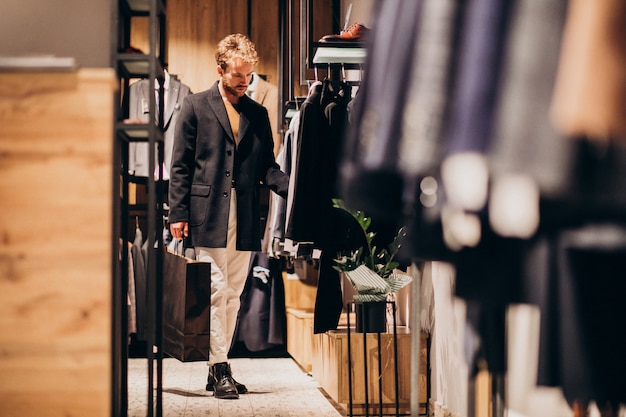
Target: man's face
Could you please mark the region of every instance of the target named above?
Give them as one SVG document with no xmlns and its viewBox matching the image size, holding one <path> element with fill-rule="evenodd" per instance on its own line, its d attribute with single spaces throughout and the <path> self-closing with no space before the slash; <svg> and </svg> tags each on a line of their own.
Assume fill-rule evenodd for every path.
<svg viewBox="0 0 626 417">
<path fill-rule="evenodd" d="M 222 78 L 223 87 L 226 92 L 240 98 L 245 94 L 250 82 L 254 68 L 253 64 L 245 63 L 239 58 L 234 58 L 229 61 L 225 70 L 218 66 L 218 71 Z"/>
</svg>

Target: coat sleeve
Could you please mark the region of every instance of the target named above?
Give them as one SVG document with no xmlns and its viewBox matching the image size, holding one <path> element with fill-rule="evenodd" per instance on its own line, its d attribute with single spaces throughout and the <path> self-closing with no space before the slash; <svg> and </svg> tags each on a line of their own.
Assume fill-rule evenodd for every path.
<svg viewBox="0 0 626 417">
<path fill-rule="evenodd" d="M 276 163 L 274 153 L 274 142 L 267 110 L 263 107 L 264 111 L 263 116 L 265 119 L 265 124 L 266 128 L 263 135 L 263 140 L 264 144 L 263 151 L 263 166 L 265 167 L 264 178 L 264 183 L 274 192 L 283 198 L 287 198 L 289 183 L 289 176 L 281 170 L 278 164 Z"/>
<path fill-rule="evenodd" d="M 176 126 L 172 155 L 168 200 L 169 207 L 169 222 L 172 223 L 183 221 L 189 221 L 189 211 L 190 191 L 193 175 L 196 143 L 197 125 L 197 119 L 191 98 L 193 96 L 188 96 L 184 98 Z"/>
</svg>

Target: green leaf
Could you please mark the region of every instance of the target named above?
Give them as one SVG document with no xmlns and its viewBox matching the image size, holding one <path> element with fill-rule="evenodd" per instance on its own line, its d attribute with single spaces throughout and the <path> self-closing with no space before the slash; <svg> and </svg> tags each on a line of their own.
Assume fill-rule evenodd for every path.
<svg viewBox="0 0 626 417">
<path fill-rule="evenodd" d="M 406 227 L 401 227 L 392 241 L 386 248 L 379 251 L 377 247 L 371 245 L 377 233 L 368 231 L 371 225 L 372 219 L 359 210 L 350 210 L 341 199 L 332 199 L 333 207 L 346 211 L 355 219 L 362 230 L 367 247 L 361 247 L 354 251 L 349 255 L 335 261 L 336 265 L 332 267 L 339 271 L 351 271 L 361 265 L 365 265 L 371 270 L 375 272 L 385 279 L 389 277 L 392 273 L 400 264 L 393 261 L 402 243 L 402 239 L 406 236 Z"/>
</svg>

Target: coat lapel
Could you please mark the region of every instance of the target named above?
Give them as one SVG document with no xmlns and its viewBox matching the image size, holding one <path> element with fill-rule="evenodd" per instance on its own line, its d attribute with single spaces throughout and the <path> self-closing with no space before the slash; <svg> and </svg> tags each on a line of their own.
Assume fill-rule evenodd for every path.
<svg viewBox="0 0 626 417">
<path fill-rule="evenodd" d="M 235 142 L 234 137 L 229 121 L 225 106 L 222 98 L 219 92 L 218 87 L 218 82 L 216 82 L 210 90 L 209 89 L 210 93 L 208 97 L 208 102 L 209 106 L 215 114 L 217 119 L 222 126 L 224 130 L 232 141 Z"/>
<path fill-rule="evenodd" d="M 262 82 L 264 80 L 260 79 L 257 85 L 256 97 L 255 95 L 254 100 L 261 104 L 264 104 L 265 98 L 266 95 L 268 90 L 266 85 Z"/>
<path fill-rule="evenodd" d="M 242 141 L 245 138 L 247 130 L 250 125 L 250 120 L 246 116 L 245 112 L 242 111 L 240 114 L 239 133 L 239 140 L 238 142 Z"/>
<path fill-rule="evenodd" d="M 148 81 L 140 83 L 138 98 L 141 108 L 139 112 L 140 116 L 147 120 L 149 112 L 150 106 L 150 96 L 149 94 L 153 91 L 150 87 L 150 85 Z"/>
<path fill-rule="evenodd" d="M 241 107 L 240 116 L 239 133 L 239 137 L 240 141 L 245 139 L 247 131 L 251 124 L 249 106 L 254 100 L 249 97 L 244 95 L 245 96 L 241 97 L 239 102 Z"/>
<path fill-rule="evenodd" d="M 165 104 L 164 122 L 164 128 L 166 129 L 173 115 L 175 107 L 178 102 L 178 98 L 180 90 L 180 82 L 176 80 L 172 77 L 170 79 L 169 90 L 167 96 L 168 98 Z"/>
</svg>

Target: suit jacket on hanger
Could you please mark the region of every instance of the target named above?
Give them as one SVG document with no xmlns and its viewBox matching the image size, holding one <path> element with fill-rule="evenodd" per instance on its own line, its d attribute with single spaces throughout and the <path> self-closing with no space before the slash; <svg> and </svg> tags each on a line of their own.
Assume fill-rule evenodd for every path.
<svg viewBox="0 0 626 417">
<path fill-rule="evenodd" d="M 191 94 L 190 88 L 172 76 L 166 76 L 166 83 L 164 125 L 164 179 L 169 179 L 170 166 L 176 121 L 184 97 Z M 147 121 L 149 116 L 149 106 L 150 94 L 154 94 L 155 88 L 151 87 L 148 79 L 143 79 L 132 84 L 129 90 L 129 118 L 137 118 Z M 141 177 L 147 177 L 149 169 L 149 152 L 148 143 L 144 142 L 134 142 L 129 144 L 129 170 L 131 174 Z M 155 168 L 158 164 L 155 160 Z"/>
<path fill-rule="evenodd" d="M 248 89 L 249 95 L 252 99 L 261 104 L 268 110 L 274 143 L 274 155 L 277 156 L 282 144 L 281 136 L 279 131 L 278 116 L 278 90 L 277 86 L 265 80 L 255 72 L 253 75 L 253 79 Z"/>
</svg>

